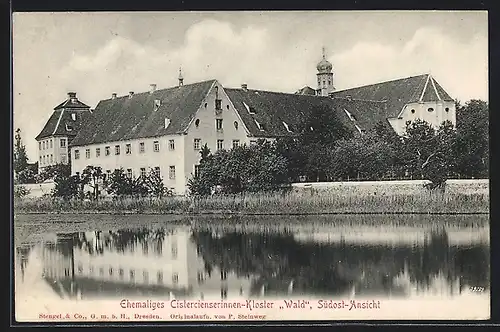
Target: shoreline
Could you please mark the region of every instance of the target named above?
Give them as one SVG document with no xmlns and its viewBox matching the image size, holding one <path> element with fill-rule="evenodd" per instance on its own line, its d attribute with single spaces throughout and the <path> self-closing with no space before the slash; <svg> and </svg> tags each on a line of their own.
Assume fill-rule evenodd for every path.
<svg viewBox="0 0 500 332">
<path fill-rule="evenodd" d="M 222 211 L 187 212 L 171 212 L 149 211 L 145 212 L 133 211 L 81 211 L 76 210 L 72 211 L 46 211 L 42 212 L 30 211 L 22 211 L 18 212 L 14 211 L 14 215 L 72 215 L 76 214 L 81 215 L 136 215 L 156 215 L 167 215 L 190 216 L 210 215 L 231 216 L 310 216 L 333 215 L 444 215 L 489 215 L 490 213 L 485 211 L 467 212 L 432 212 L 410 211 L 403 211 L 397 212 L 393 211 L 385 212 L 370 212 L 366 211 L 362 212 L 314 212 L 296 213 L 292 212 L 288 213 L 279 212 L 275 213 L 271 212 L 262 213 Z"/>
</svg>

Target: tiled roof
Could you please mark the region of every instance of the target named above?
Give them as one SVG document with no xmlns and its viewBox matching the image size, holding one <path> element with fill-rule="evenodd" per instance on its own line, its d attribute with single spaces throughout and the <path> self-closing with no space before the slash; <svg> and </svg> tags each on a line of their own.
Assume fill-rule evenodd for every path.
<svg viewBox="0 0 500 332">
<path fill-rule="evenodd" d="M 316 90 L 308 86 L 305 86 L 297 91 L 296 94 L 305 95 L 316 95 Z"/>
<path fill-rule="evenodd" d="M 413 102 L 418 102 L 422 97 L 422 101 L 432 101 L 436 100 L 454 101 L 437 82 L 431 75 L 427 74 L 422 75 L 416 76 L 379 83 L 345 90 L 336 91 L 331 94 L 332 97 L 349 98 L 361 100 L 376 101 L 386 101 L 387 117 L 389 118 L 398 116 L 404 106 L 408 103 Z M 436 94 L 436 89 L 439 95 Z"/>
<path fill-rule="evenodd" d="M 367 131 L 372 129 L 378 122 L 382 121 L 387 122 L 388 114 L 386 107 L 386 102 L 382 102 L 361 100 L 341 98 L 333 98 L 335 105 L 346 113 L 346 114 L 349 119 L 349 113 L 353 119 L 354 124 L 358 125 L 360 129 Z"/>
<path fill-rule="evenodd" d="M 76 146 L 159 136 L 181 133 L 185 131 L 210 89 L 216 83 L 215 79 L 202 82 L 150 92 L 134 94 L 131 98 L 124 96 L 100 101 L 87 124 L 83 127 L 73 141 L 71 146 Z M 159 107 L 155 111 L 155 100 L 161 100 Z M 165 129 L 165 118 L 170 119 L 170 125 Z"/>
<path fill-rule="evenodd" d="M 76 136 L 82 125 L 86 120 L 90 117 L 91 113 L 88 109 L 76 109 L 58 109 L 54 111 L 42 130 L 39 134 L 35 139 L 38 140 L 51 136 L 65 136 L 72 137 Z"/>
<path fill-rule="evenodd" d="M 334 99 L 327 97 L 282 93 L 257 90 L 229 89 L 224 89 L 234 105 L 252 136 L 259 137 L 273 137 L 292 136 L 298 134 L 297 130 L 306 120 L 312 110 L 318 107 L 327 107 L 337 114 L 337 119 L 347 126 L 348 129 L 356 131 L 353 122 L 345 115 L 343 110 Z M 259 125 L 263 125 L 264 130 L 260 130 Z"/>
</svg>

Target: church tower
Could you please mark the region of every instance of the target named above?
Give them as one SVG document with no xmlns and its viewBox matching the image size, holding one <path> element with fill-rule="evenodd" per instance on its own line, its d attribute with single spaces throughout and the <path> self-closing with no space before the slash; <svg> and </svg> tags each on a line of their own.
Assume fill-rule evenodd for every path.
<svg viewBox="0 0 500 332">
<path fill-rule="evenodd" d="M 332 70 L 333 66 L 330 62 L 326 60 L 326 54 L 324 46 L 323 48 L 323 54 L 322 59 L 317 65 L 317 95 L 322 96 L 327 96 L 335 90 L 333 83 L 333 74 Z"/>
</svg>

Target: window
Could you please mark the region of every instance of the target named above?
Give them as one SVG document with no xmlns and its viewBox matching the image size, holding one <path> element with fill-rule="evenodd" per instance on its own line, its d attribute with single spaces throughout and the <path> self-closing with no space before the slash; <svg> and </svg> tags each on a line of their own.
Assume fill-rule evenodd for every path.
<svg viewBox="0 0 500 332">
<path fill-rule="evenodd" d="M 237 131 L 238 129 L 238 122 L 236 121 L 234 121 L 234 126 Z"/>
<path fill-rule="evenodd" d="M 105 148 L 105 156 L 109 156 L 110 154 L 110 148 L 111 147 L 107 146 Z"/>
<path fill-rule="evenodd" d="M 143 278 L 145 284 L 146 282 L 146 285 L 149 281 L 149 274 L 147 270 L 144 270 L 143 273 Z"/>
<path fill-rule="evenodd" d="M 78 160 L 80 158 L 80 154 L 79 150 L 75 150 L 75 160 Z"/>
<path fill-rule="evenodd" d="M 228 291 L 227 287 L 222 287 L 221 290 L 221 299 L 227 299 L 227 291 Z"/>
<path fill-rule="evenodd" d="M 124 279 L 124 272 L 123 268 L 120 268 L 119 271 L 119 279 L 122 280 Z"/>
<path fill-rule="evenodd" d="M 177 273 L 173 273 L 172 276 L 172 282 L 175 284 L 177 284 L 179 280 L 178 274 Z"/>
<path fill-rule="evenodd" d="M 77 117 L 76 113 L 72 113 L 71 116 L 72 120 L 75 121 L 76 121 Z"/>
<path fill-rule="evenodd" d="M 158 284 L 162 284 L 163 282 L 163 273 L 162 271 L 158 271 L 157 274 L 157 282 Z"/>
<path fill-rule="evenodd" d="M 140 175 L 141 177 L 145 177 L 146 175 L 146 169 L 144 168 L 140 168 Z"/>
<path fill-rule="evenodd" d="M 39 150 L 42 150 L 42 144 L 43 143 L 39 142 Z"/>
<path fill-rule="evenodd" d="M 195 121 L 195 125 L 198 129 L 199 125 L 200 121 L 201 120 L 197 119 Z"/>
<path fill-rule="evenodd" d="M 154 144 L 154 152 L 159 152 L 160 148 L 160 146 L 159 141 L 154 141 L 153 146 Z"/>
<path fill-rule="evenodd" d="M 90 159 L 90 149 L 86 149 L 85 151 L 86 159 Z"/>
<path fill-rule="evenodd" d="M 222 110 L 222 108 L 221 104 L 222 100 L 220 99 L 216 99 L 215 102 L 215 109 L 218 110 Z"/>
<path fill-rule="evenodd" d="M 113 274 L 113 268 L 111 267 L 109 267 L 109 275 L 112 276 Z"/>
<path fill-rule="evenodd" d="M 200 165 L 194 165 L 194 173 L 195 177 L 199 177 L 200 173 Z"/>
<path fill-rule="evenodd" d="M 44 156 L 43 156 L 43 163 L 44 165 L 46 161 L 46 157 Z"/>
<path fill-rule="evenodd" d="M 131 154 L 132 149 L 131 148 L 131 144 L 126 144 L 126 153 L 127 155 Z"/>
<path fill-rule="evenodd" d="M 428 112 L 432 112 L 435 110 L 432 108 L 428 108 Z"/>
<path fill-rule="evenodd" d="M 39 159 L 39 163 L 42 164 L 42 156 L 40 156 Z"/>
<path fill-rule="evenodd" d="M 115 147 L 115 155 L 120 155 L 120 147 L 121 146 L 117 145 Z"/>
<path fill-rule="evenodd" d="M 170 166 L 169 169 L 169 179 L 174 180 L 175 178 L 175 166 Z"/>
<path fill-rule="evenodd" d="M 239 140 L 233 140 L 232 144 L 233 148 L 235 148 L 239 146 Z"/>
<path fill-rule="evenodd" d="M 42 143 L 43 149 L 44 151 L 46 147 L 45 148 L 46 144 L 45 143 L 47 142 L 43 141 Z"/>
<path fill-rule="evenodd" d="M 223 129 L 223 124 L 222 119 L 216 119 L 216 130 L 220 131 L 221 130 Z"/>
<path fill-rule="evenodd" d="M 133 174 L 132 169 L 127 169 L 127 176 L 130 180 L 133 176 Z"/>
<path fill-rule="evenodd" d="M 99 269 L 99 274 L 100 276 L 104 276 L 104 269 L 105 268 L 101 267 Z"/>
<path fill-rule="evenodd" d="M 411 113 L 414 114 L 415 113 L 415 109 L 411 109 Z"/>
<path fill-rule="evenodd" d="M 97 158 L 100 157 L 100 148 L 96 148 L 96 149 L 95 153 Z"/>
<path fill-rule="evenodd" d="M 175 141 L 176 140 L 173 139 L 169 140 L 169 150 L 171 150 L 171 151 L 175 150 Z"/>
<path fill-rule="evenodd" d="M 50 158 L 50 163 L 53 163 L 53 156 L 51 153 Z"/>
<path fill-rule="evenodd" d="M 140 142 L 139 145 L 139 151 L 140 153 L 144 153 L 145 151 L 145 144 L 144 142 Z"/>
<path fill-rule="evenodd" d="M 449 108 L 447 106 L 445 109 L 445 112 L 449 112 Z"/>
<path fill-rule="evenodd" d="M 61 140 L 60 138 L 60 147 L 62 148 L 66 147 L 66 139 L 62 138 Z"/>
<path fill-rule="evenodd" d="M 65 153 L 61 154 L 60 157 L 61 163 L 65 163 L 67 162 L 66 155 Z"/>
<path fill-rule="evenodd" d="M 194 141 L 193 146 L 195 151 L 196 150 L 200 150 L 201 143 L 201 139 L 197 138 L 195 138 Z"/>
<path fill-rule="evenodd" d="M 50 142 L 50 147 L 52 150 L 53 146 L 53 142 L 51 138 L 49 142 Z"/>
<path fill-rule="evenodd" d="M 158 177 L 162 176 L 161 175 L 160 171 L 160 167 L 158 166 L 157 165 L 154 169 L 154 174 Z"/>
<path fill-rule="evenodd" d="M 222 139 L 218 139 L 217 142 L 217 150 L 220 150 L 224 148 L 224 143 Z"/>
<path fill-rule="evenodd" d="M 221 270 L 220 275 L 221 280 L 223 280 L 223 281 L 227 279 L 227 272 L 225 270 Z"/>
<path fill-rule="evenodd" d="M 135 272 L 132 268 L 132 270 L 130 270 L 129 274 L 131 282 L 132 281 L 136 280 L 135 279 Z"/>
</svg>

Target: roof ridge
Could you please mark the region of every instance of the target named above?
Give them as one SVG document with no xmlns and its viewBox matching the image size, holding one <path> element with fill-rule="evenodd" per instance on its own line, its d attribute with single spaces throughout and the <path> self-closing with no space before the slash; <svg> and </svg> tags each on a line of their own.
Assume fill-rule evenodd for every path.
<svg viewBox="0 0 500 332">
<path fill-rule="evenodd" d="M 190 87 L 197 85 L 203 84 L 205 83 L 217 81 L 217 79 L 209 79 L 211 80 L 206 80 L 192 83 L 188 84 L 182 85 L 183 88 Z M 167 92 L 165 91 L 181 88 L 181 86 L 171 86 L 173 87 L 168 87 L 163 89 L 159 89 L 154 91 L 155 93 L 160 92 Z M 134 96 L 139 96 L 149 94 L 151 93 L 148 91 L 143 91 L 145 92 L 134 93 Z M 117 96 L 115 99 L 129 98 L 127 97 L 130 95 L 124 95 L 120 96 Z M 109 98 L 105 99 L 100 100 L 102 101 L 113 100 L 111 99 L 113 98 Z"/>
<path fill-rule="evenodd" d="M 395 79 L 385 81 L 369 84 L 353 87 L 340 90 L 337 90 L 331 93 L 333 94 L 337 92 L 340 92 L 352 90 L 356 89 L 369 87 L 379 85 L 396 82 L 396 81 L 400 81 L 410 79 L 428 75 L 429 74 L 422 74 L 418 75 L 411 76 Z"/>
<path fill-rule="evenodd" d="M 362 99 L 358 98 L 344 97 L 338 96 L 340 97 L 334 96 L 330 97 L 333 99 L 334 99 L 352 100 L 353 101 L 371 102 L 381 103 L 385 103 L 388 101 L 386 100 L 380 100 Z"/>
<path fill-rule="evenodd" d="M 248 89 L 244 92 L 259 92 L 273 94 L 281 94 L 293 96 L 313 97 L 324 97 L 328 98 L 328 96 L 308 95 L 297 94 L 294 92 L 284 92 L 274 91 L 264 90 L 252 89 Z M 240 88 L 225 88 L 224 86 L 224 90 L 229 91 L 245 91 Z"/>
</svg>

